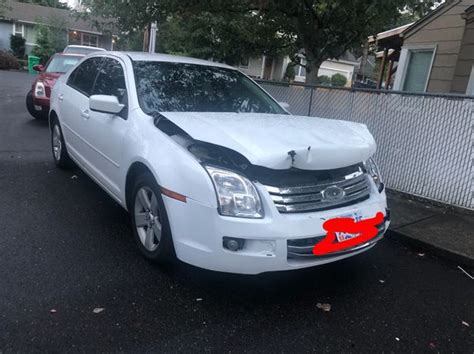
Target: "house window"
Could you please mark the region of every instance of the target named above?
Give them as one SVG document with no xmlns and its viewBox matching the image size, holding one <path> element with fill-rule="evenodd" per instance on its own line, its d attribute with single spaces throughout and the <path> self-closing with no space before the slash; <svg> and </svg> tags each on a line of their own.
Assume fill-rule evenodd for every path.
<svg viewBox="0 0 474 354">
<path fill-rule="evenodd" d="M 241 59 L 240 66 L 242 68 L 248 68 L 249 66 L 249 57 L 245 57 Z"/>
<path fill-rule="evenodd" d="M 33 25 L 24 25 L 24 33 L 23 37 L 25 38 L 26 44 L 32 46 L 36 45 L 37 35 L 37 31 Z"/>
<path fill-rule="evenodd" d="M 98 47 L 98 36 L 84 33 L 82 33 L 82 45 L 90 46 L 94 47 Z"/>
<path fill-rule="evenodd" d="M 302 58 L 301 61 L 301 65 L 298 65 L 297 68 L 295 75 L 300 77 L 305 78 L 306 76 L 306 69 L 303 65 L 306 65 L 306 60 Z"/>
<path fill-rule="evenodd" d="M 23 24 L 13 23 L 13 34 L 15 35 L 19 35 L 23 37 L 24 37 L 24 30 L 25 32 L 24 26 Z"/>
<path fill-rule="evenodd" d="M 431 48 L 427 49 L 408 49 L 406 60 L 406 68 L 402 88 L 403 91 L 416 92 L 425 92 L 427 87 L 428 82 L 434 56 L 435 48 Z"/>
</svg>

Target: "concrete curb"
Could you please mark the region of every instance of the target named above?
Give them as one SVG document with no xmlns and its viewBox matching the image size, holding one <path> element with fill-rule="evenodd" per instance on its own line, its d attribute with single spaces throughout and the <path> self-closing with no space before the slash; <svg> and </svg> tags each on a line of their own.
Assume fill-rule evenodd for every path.
<svg viewBox="0 0 474 354">
<path fill-rule="evenodd" d="M 458 265 L 467 267 L 474 270 L 474 259 L 467 256 L 438 246 L 431 243 L 426 242 L 422 240 L 414 238 L 403 233 L 398 230 L 394 230 L 389 228 L 388 232 L 386 233 L 386 237 L 390 239 L 400 241 L 401 243 L 411 247 L 419 248 L 425 250 L 430 253 L 439 257 L 445 259 Z"/>
</svg>

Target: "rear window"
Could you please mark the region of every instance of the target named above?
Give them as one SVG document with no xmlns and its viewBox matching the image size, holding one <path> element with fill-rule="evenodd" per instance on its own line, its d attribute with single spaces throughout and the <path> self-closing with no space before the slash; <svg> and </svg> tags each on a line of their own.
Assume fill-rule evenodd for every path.
<svg viewBox="0 0 474 354">
<path fill-rule="evenodd" d="M 65 53 L 72 54 L 78 54 L 87 55 L 87 54 L 99 51 L 104 51 L 104 49 L 100 48 L 92 48 L 74 47 L 66 47 L 63 52 Z"/>
<path fill-rule="evenodd" d="M 69 56 L 54 56 L 48 64 L 45 70 L 45 72 L 51 73 L 54 72 L 61 73 L 65 73 L 70 69 L 77 64 L 77 62 L 83 57 L 81 56 L 71 56 L 67 55 Z"/>
</svg>

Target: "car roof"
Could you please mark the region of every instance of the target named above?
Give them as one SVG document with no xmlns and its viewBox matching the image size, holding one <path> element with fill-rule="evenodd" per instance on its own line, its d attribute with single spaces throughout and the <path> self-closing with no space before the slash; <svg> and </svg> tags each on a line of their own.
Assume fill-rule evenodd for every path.
<svg viewBox="0 0 474 354">
<path fill-rule="evenodd" d="M 98 51 L 107 51 L 103 48 L 90 46 L 78 45 L 67 45 L 65 49 L 70 48 L 77 48 L 92 49 Z"/>
<path fill-rule="evenodd" d="M 163 62 L 167 62 L 180 63 L 201 65 L 208 66 L 220 67 L 229 69 L 236 70 L 235 68 L 225 64 L 211 61 L 181 56 L 157 53 L 133 52 L 107 52 L 107 54 L 111 54 L 119 56 L 127 56 L 133 61 L 144 61 Z M 97 55 L 98 53 L 94 53 Z"/>
<path fill-rule="evenodd" d="M 75 57 L 83 57 L 87 54 L 79 53 L 70 53 L 58 52 L 60 53 L 55 53 L 54 56 L 61 56 L 68 57 L 66 56 Z"/>
</svg>

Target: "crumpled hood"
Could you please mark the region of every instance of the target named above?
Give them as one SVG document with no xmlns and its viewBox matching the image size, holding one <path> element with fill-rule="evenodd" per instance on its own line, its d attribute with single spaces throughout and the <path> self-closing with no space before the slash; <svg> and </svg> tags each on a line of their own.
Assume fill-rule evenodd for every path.
<svg viewBox="0 0 474 354">
<path fill-rule="evenodd" d="M 374 154 L 376 147 L 374 139 L 364 124 L 336 120 L 302 116 L 266 114 L 256 113 L 220 113 L 198 112 L 161 112 L 162 115 L 181 128 L 194 139 L 226 147 L 238 152 L 247 158 L 252 164 L 274 169 L 287 169 L 291 167 L 309 170 L 333 169 L 347 166 L 364 161 Z"/>
</svg>

